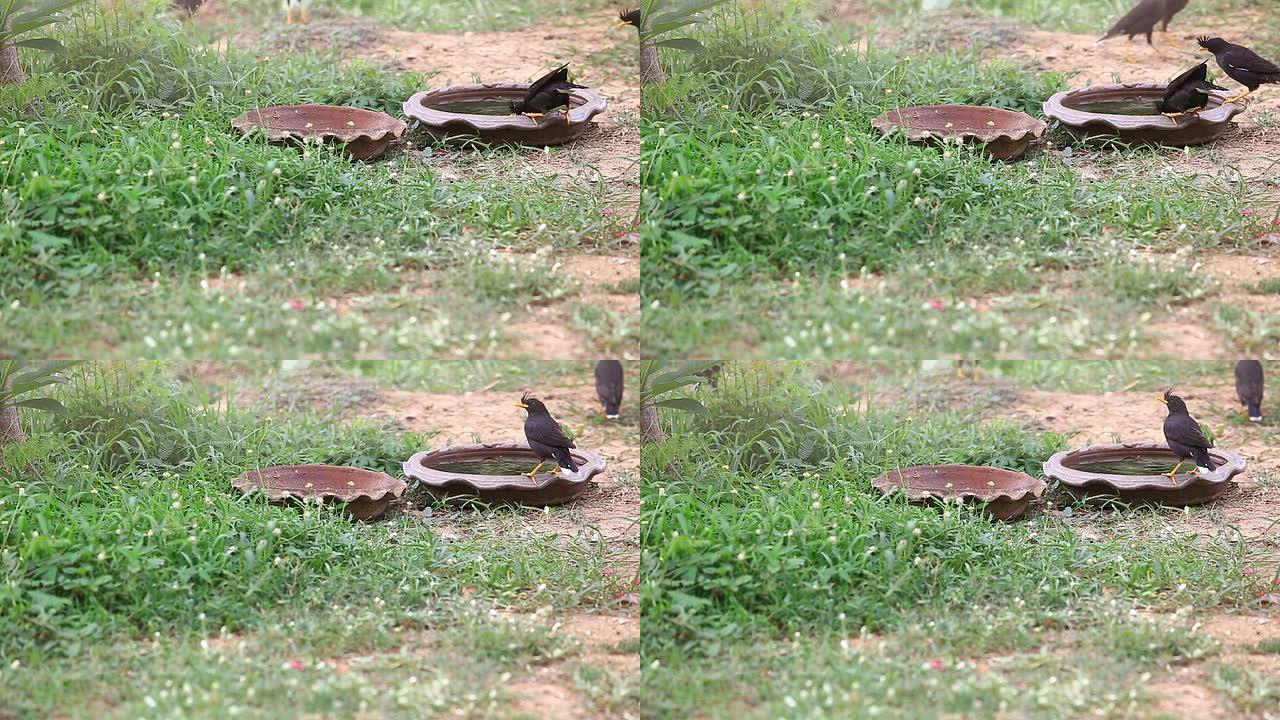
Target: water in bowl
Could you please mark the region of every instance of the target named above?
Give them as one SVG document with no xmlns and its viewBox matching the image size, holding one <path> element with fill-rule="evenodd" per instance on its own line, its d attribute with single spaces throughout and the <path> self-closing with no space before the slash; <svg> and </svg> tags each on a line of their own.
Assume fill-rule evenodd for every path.
<svg viewBox="0 0 1280 720">
<path fill-rule="evenodd" d="M 431 466 L 437 471 L 453 474 L 480 475 L 496 475 L 500 476 L 515 475 L 527 475 L 537 463 L 536 458 L 519 458 L 501 457 L 451 462 Z M 554 464 L 544 464 L 540 474 L 544 471 L 549 472 L 554 469 Z"/>
<path fill-rule="evenodd" d="M 437 110 L 450 113 L 480 115 L 501 116 L 514 114 L 510 104 L 511 100 L 493 99 L 458 101 L 432 106 Z"/>
<path fill-rule="evenodd" d="M 1140 458 L 1129 458 L 1118 460 L 1073 464 L 1074 469 L 1089 473 L 1128 476 L 1143 476 L 1166 475 L 1173 469 L 1177 461 L 1161 457 L 1144 457 Z M 1194 471 L 1194 465 L 1185 462 L 1179 472 Z"/>
<path fill-rule="evenodd" d="M 1133 98 L 1111 99 L 1080 103 L 1073 103 L 1071 107 L 1079 111 L 1102 114 L 1133 116 L 1140 116 L 1155 115 L 1160 113 L 1160 99 L 1147 97 L 1145 98 Z"/>
</svg>

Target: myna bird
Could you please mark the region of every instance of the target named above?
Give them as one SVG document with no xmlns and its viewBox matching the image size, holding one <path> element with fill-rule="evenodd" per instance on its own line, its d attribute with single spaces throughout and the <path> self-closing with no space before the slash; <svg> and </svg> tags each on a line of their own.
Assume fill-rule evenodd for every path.
<svg viewBox="0 0 1280 720">
<path fill-rule="evenodd" d="M 528 415 L 524 424 L 524 431 L 529 445 L 541 461 L 527 476 L 536 482 L 536 474 L 547 461 L 556 462 L 558 472 L 565 468 L 574 473 L 579 469 L 568 449 L 576 447 L 565 435 L 560 425 L 550 414 L 543 402 L 526 392 L 516 406 L 527 409 Z"/>
<path fill-rule="evenodd" d="M 286 24 L 292 25 L 294 22 L 294 11 L 296 7 L 299 22 L 306 22 L 307 18 L 306 5 L 306 0 L 283 0 L 284 5 L 286 12 Z"/>
<path fill-rule="evenodd" d="M 1189 113 L 1196 114 L 1207 106 L 1209 97 L 1206 91 L 1213 90 L 1225 91 L 1227 89 L 1207 81 L 1207 60 L 1184 72 L 1169 83 L 1160 105 L 1160 112 L 1173 119 Z"/>
<path fill-rule="evenodd" d="M 1179 457 L 1179 462 L 1167 476 L 1176 484 L 1175 476 L 1182 465 L 1189 459 L 1193 460 L 1199 473 L 1204 474 L 1217 468 L 1207 450 L 1214 445 L 1205 438 L 1203 431 L 1199 424 L 1189 413 L 1185 402 L 1179 397 L 1173 394 L 1171 388 L 1166 390 L 1162 396 L 1156 399 L 1168 406 L 1168 413 L 1163 424 L 1163 431 L 1169 448 Z"/>
<path fill-rule="evenodd" d="M 1220 68 L 1229 76 L 1246 87 L 1247 91 L 1227 99 L 1226 103 L 1236 102 L 1250 95 L 1262 85 L 1270 83 L 1280 83 L 1280 67 L 1245 47 L 1228 42 L 1219 37 L 1202 37 L 1198 39 L 1199 45 L 1213 53 Z"/>
<path fill-rule="evenodd" d="M 540 117 L 553 109 L 564 107 L 567 121 L 570 104 L 570 91 L 587 87 L 568 82 L 568 62 L 543 76 L 530 85 L 524 98 L 519 102 L 513 102 L 509 104 L 513 111 L 531 117 Z"/>
<path fill-rule="evenodd" d="M 1258 360 L 1241 360 L 1236 365 L 1234 370 L 1237 395 L 1240 403 L 1247 408 L 1247 415 L 1250 421 L 1261 422 L 1263 418 L 1261 407 L 1264 389 L 1263 366 Z"/>
<path fill-rule="evenodd" d="M 612 420 L 617 420 L 620 415 L 620 406 L 622 401 L 624 389 L 624 373 L 622 363 L 617 360 L 601 360 L 596 365 L 594 370 L 596 391 L 599 402 L 603 405 L 606 418 Z"/>
<path fill-rule="evenodd" d="M 635 27 L 639 32 L 641 25 L 642 13 L 640 9 L 631 10 L 627 9 L 620 12 L 617 27 L 621 27 L 629 25 Z"/>
<path fill-rule="evenodd" d="M 1161 23 L 1166 31 L 1169 20 L 1187 5 L 1188 0 L 1140 0 L 1140 2 L 1118 21 L 1097 43 L 1100 43 L 1114 37 L 1126 35 L 1130 43 L 1135 35 L 1145 35 L 1148 45 L 1161 57 L 1169 57 L 1151 40 L 1156 23 Z M 1125 56 L 1129 57 L 1129 47 L 1126 45 Z"/>
</svg>

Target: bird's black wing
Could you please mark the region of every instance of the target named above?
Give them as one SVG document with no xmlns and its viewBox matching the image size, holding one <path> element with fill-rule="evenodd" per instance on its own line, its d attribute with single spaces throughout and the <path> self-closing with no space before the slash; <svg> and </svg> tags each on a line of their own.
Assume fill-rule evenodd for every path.
<svg viewBox="0 0 1280 720">
<path fill-rule="evenodd" d="M 1280 66 L 1262 57 L 1247 47 L 1231 44 L 1226 55 L 1227 67 L 1263 75 L 1280 74 Z"/>
<path fill-rule="evenodd" d="M 1167 440 L 1171 440 L 1193 448 L 1209 448 L 1214 446 L 1205 438 L 1197 421 L 1189 415 L 1168 416 L 1165 421 L 1164 430 Z"/>
<path fill-rule="evenodd" d="M 560 447 L 571 448 L 576 446 L 567 438 L 559 424 L 550 416 L 534 418 L 531 428 L 526 426 L 526 435 L 531 439 L 553 447 Z"/>
<path fill-rule="evenodd" d="M 1203 81 L 1207 81 L 1207 60 L 1187 70 L 1169 82 L 1168 87 L 1181 86 L 1186 83 L 1196 80 Z"/>
<path fill-rule="evenodd" d="M 556 83 L 567 82 L 568 72 L 568 62 L 558 68 L 551 71 L 535 81 L 529 87 L 526 93 L 526 98 L 531 98 Z"/>
</svg>

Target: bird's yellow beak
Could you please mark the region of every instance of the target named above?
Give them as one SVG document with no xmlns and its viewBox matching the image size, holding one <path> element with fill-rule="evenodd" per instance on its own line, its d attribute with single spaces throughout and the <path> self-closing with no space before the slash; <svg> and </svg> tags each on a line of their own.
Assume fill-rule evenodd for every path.
<svg viewBox="0 0 1280 720">
<path fill-rule="evenodd" d="M 631 24 L 625 21 L 620 20 L 615 23 L 615 28 L 621 28 Z"/>
<path fill-rule="evenodd" d="M 1157 401 L 1162 403 L 1168 405 L 1168 401 L 1162 396 L 1157 396 Z"/>
<path fill-rule="evenodd" d="M 522 408 L 528 409 L 529 406 L 522 402 L 520 402 L 515 404 L 515 406 Z"/>
</svg>

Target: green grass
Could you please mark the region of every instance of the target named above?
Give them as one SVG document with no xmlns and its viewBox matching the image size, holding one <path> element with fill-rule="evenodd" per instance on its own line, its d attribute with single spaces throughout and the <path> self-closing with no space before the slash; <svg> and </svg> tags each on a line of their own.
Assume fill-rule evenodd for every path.
<svg viewBox="0 0 1280 720">
<path fill-rule="evenodd" d="M 1131 522 L 1108 525 L 1104 536 L 1080 533 L 1072 524 L 1038 512 L 1016 523 L 998 523 L 965 506 L 917 506 L 879 495 L 869 482 L 891 467 L 954 462 L 1011 468 L 1039 476 L 1041 462 L 1065 444 L 1062 437 L 983 417 L 979 411 L 877 406 L 858 395 L 813 380 L 806 364 L 755 364 L 723 372 L 718 389 L 699 391 L 706 415 L 669 415 L 670 441 L 645 448 L 642 467 L 645 631 L 642 637 L 647 697 L 655 698 L 650 717 L 817 717 L 821 716 L 946 717 L 969 716 L 1076 717 L 1097 698 L 1088 689 L 1093 682 L 1115 687 L 1120 716 L 1140 716 L 1142 674 L 1156 665 L 1197 662 L 1215 653 L 1212 643 L 1176 622 L 1149 623 L 1127 615 L 1130 610 L 1202 609 L 1252 596 L 1245 549 L 1228 538 L 1167 534 L 1150 508 L 1122 510 Z M 975 675 L 976 662 L 991 668 Z"/>
<path fill-rule="evenodd" d="M 1232 245 L 1259 234 L 1257 221 L 1244 215 L 1241 187 L 1225 174 L 1186 178 L 1167 174 L 1150 148 L 1078 149 L 1073 159 L 1035 149 L 1021 162 L 997 163 L 967 148 L 922 148 L 879 136 L 870 120 L 888 109 L 915 104 L 966 103 L 995 106 L 1039 114 L 1042 99 L 1066 85 L 1064 77 L 1030 70 L 969 48 L 910 50 L 871 37 L 865 48 L 846 30 L 816 23 L 786 3 L 781 8 L 755 7 L 719 17 L 704 36 L 708 54 L 667 58 L 673 79 L 646 94 L 643 183 L 647 220 L 643 233 L 644 336 L 655 339 L 646 352 L 674 357 L 732 349 L 767 357 L 882 358 L 888 353 L 1060 355 L 1065 345 L 1073 356 L 1130 356 L 1148 352 L 1141 318 L 1157 317 L 1171 305 L 1197 302 L 1216 294 L 1174 250 Z M 1056 145 L 1073 143 L 1066 135 L 1050 134 Z M 1212 228 L 1195 238 L 1191 228 Z"/>
<path fill-rule="evenodd" d="M 548 173 L 517 147 L 444 146 L 417 132 L 377 163 L 352 162 L 330 147 L 288 148 L 240 137 L 229 129 L 231 119 L 252 107 L 323 102 L 399 113 L 402 100 L 427 84 L 427 78 L 304 49 L 283 51 L 233 46 L 224 51 L 152 8 L 166 4 L 155 0 L 140 8 L 119 4 L 80 14 L 59 31 L 69 52 L 55 59 L 30 57 L 34 90 L 0 107 L 0 236 L 0 307 L 5 307 L 6 330 L 20 337 L 18 353 L 92 344 L 124 356 L 242 357 L 254 354 L 493 354 L 499 347 L 506 318 L 532 305 L 557 303 L 581 293 L 580 283 L 561 275 L 551 282 L 553 259 L 535 249 L 613 250 L 629 224 L 613 211 L 608 190 L 593 180 Z M 634 333 L 603 332 L 592 339 L 611 352 L 634 342 Z M 247 283 L 242 293 L 223 289 L 226 280 Z"/>
<path fill-rule="evenodd" d="M 1191 379 L 1209 375 L 1221 379 L 1228 379 L 1232 377 L 1234 363 L 1226 363 L 1155 361 L 1087 361 L 1065 362 L 1043 361 L 997 361 L 981 361 L 981 369 L 1024 386 L 1051 391 L 1094 394 L 1104 392 L 1139 390 L 1155 391 L 1188 383 Z"/>
<path fill-rule="evenodd" d="M 0 467 L 5 480 L 0 496 L 4 585 L 0 613 L 5 656 L 24 660 L 57 654 L 104 638 L 154 632 L 195 638 L 224 625 L 234 633 L 268 626 L 273 613 L 311 613 L 333 603 L 378 610 L 393 621 L 449 608 L 457 598 L 512 608 L 599 606 L 611 602 L 615 581 L 600 572 L 605 560 L 600 547 L 544 538 L 514 540 L 499 528 L 477 526 L 465 539 L 446 541 L 432 527 L 405 515 L 375 524 L 353 523 L 326 507 L 286 508 L 230 493 L 226 482 L 249 468 L 302 462 L 353 465 L 399 474 L 400 462 L 429 442 L 429 437 L 391 431 L 360 421 L 341 424 L 331 417 L 307 414 L 262 415 L 255 409 L 207 395 L 168 379 L 153 367 L 115 365 L 85 370 L 62 396 L 70 416 L 31 422 L 33 442 L 9 451 Z"/>
</svg>

